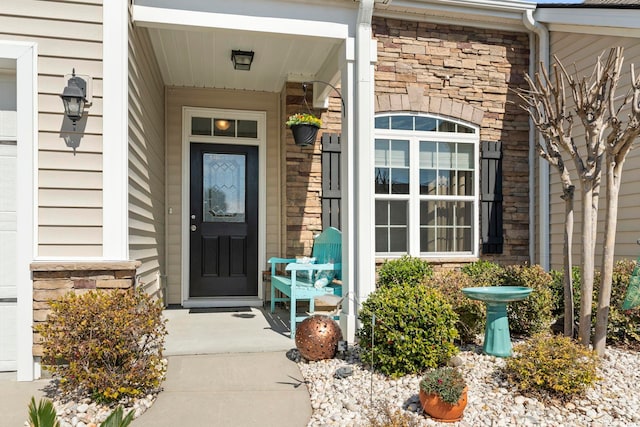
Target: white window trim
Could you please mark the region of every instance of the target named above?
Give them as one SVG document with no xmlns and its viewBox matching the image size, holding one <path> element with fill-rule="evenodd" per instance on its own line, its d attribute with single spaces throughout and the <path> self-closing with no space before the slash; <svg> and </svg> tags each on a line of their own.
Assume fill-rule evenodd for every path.
<svg viewBox="0 0 640 427">
<path fill-rule="evenodd" d="M 475 133 L 434 132 L 424 131 L 381 129 L 374 129 L 374 139 L 392 139 L 409 141 L 409 151 L 410 191 L 409 195 L 401 194 L 375 194 L 375 186 L 372 186 L 374 200 L 405 200 L 409 201 L 408 214 L 408 252 L 375 252 L 376 258 L 398 258 L 407 254 L 415 257 L 441 259 L 465 259 L 478 256 L 480 243 L 479 239 L 480 235 L 479 211 L 480 207 L 480 141 L 479 128 L 472 124 L 446 117 L 430 114 L 414 114 L 405 112 L 387 114 L 379 114 L 375 117 L 412 116 L 427 117 L 457 123 L 474 129 Z M 474 196 L 460 196 L 454 195 L 432 196 L 419 194 L 419 141 L 472 143 L 474 147 Z M 472 230 L 472 251 L 444 252 L 421 252 L 419 227 L 420 215 L 420 200 L 435 200 L 468 201 L 473 202 Z"/>
<path fill-rule="evenodd" d="M 262 273 L 266 264 L 266 148 L 267 144 L 266 135 L 266 112 L 190 107 L 185 106 L 182 110 L 182 203 L 181 234 L 182 238 L 181 257 L 181 284 L 182 306 L 187 307 L 200 307 L 246 305 L 262 305 L 263 290 Z M 189 294 L 190 250 L 189 216 L 190 208 L 190 142 L 203 143 L 232 144 L 257 146 L 259 159 L 259 181 L 258 253 L 258 295 L 241 300 L 237 297 L 204 298 L 190 299 Z M 254 120 L 258 122 L 258 138 L 235 138 L 223 136 L 213 136 L 191 135 L 191 117 L 198 117 L 223 118 L 233 120 Z"/>
</svg>

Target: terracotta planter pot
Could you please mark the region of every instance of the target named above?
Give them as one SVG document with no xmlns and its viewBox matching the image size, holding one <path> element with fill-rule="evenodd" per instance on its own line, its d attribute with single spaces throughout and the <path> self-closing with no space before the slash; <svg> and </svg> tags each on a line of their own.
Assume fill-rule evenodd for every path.
<svg viewBox="0 0 640 427">
<path fill-rule="evenodd" d="M 295 125 L 290 126 L 294 139 L 296 145 L 304 146 L 311 145 L 315 143 L 316 138 L 319 128 L 315 126 L 306 124 L 299 124 Z"/>
<path fill-rule="evenodd" d="M 450 404 L 442 401 L 438 395 L 434 394 L 428 394 L 421 390 L 419 393 L 419 397 L 423 411 L 436 420 L 443 422 L 455 422 L 462 419 L 463 412 L 467 404 L 467 394 L 468 388 L 465 387 L 458 403 L 454 404 Z"/>
</svg>

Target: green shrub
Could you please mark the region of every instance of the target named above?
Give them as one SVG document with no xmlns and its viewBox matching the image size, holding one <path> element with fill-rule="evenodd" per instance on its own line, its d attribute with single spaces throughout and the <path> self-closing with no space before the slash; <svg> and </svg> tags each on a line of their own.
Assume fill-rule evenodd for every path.
<svg viewBox="0 0 640 427">
<path fill-rule="evenodd" d="M 437 289 L 444 296 L 458 316 L 458 320 L 456 327 L 459 333 L 462 342 L 473 342 L 477 335 L 482 334 L 484 331 L 486 316 L 486 311 L 483 302 L 468 298 L 462 293 L 462 289 L 468 287 L 473 287 L 474 284 L 469 276 L 459 271 L 444 271 L 442 272 L 437 272 L 427 281 L 426 286 Z"/>
<path fill-rule="evenodd" d="M 433 273 L 433 269 L 429 263 L 421 259 L 406 255 L 401 258 L 390 260 L 386 260 L 378 270 L 378 278 L 377 283 L 378 287 L 406 284 L 415 285 L 424 283 Z"/>
<path fill-rule="evenodd" d="M 459 336 L 456 328 L 457 316 L 450 305 L 438 291 L 422 286 L 399 285 L 380 288 L 373 292 L 363 304 L 358 316 L 362 326 L 357 332 L 360 346 L 363 350 L 361 357 L 364 362 L 386 375 L 394 377 L 419 373 L 428 368 L 432 368 L 445 364 L 458 350 L 452 342 Z M 375 313 L 373 353 L 372 357 L 372 318 Z"/>
<path fill-rule="evenodd" d="M 551 286 L 555 310 L 554 308 L 553 315 L 558 317 L 564 315 L 564 272 L 561 270 L 552 270 L 550 273 L 553 280 Z M 572 271 L 573 296 L 575 312 L 577 313 L 579 308 L 579 304 L 581 284 L 581 277 L 580 268 L 577 266 L 573 266 Z M 574 321 L 578 318 L 576 317 Z"/>
<path fill-rule="evenodd" d="M 524 286 L 532 288 L 532 292 L 526 299 L 508 304 L 507 308 L 511 333 L 529 335 L 548 330 L 553 320 L 552 312 L 554 308 L 552 290 L 551 291 L 552 278 L 550 274 L 546 272 L 539 265 L 528 266 L 509 266 L 505 268 L 502 275 L 504 286 Z"/>
<path fill-rule="evenodd" d="M 574 395 L 582 393 L 598 380 L 596 373 L 598 362 L 597 355 L 568 337 L 539 334 L 526 341 L 514 347 L 515 356 L 506 360 L 505 372 L 509 381 L 525 392 L 536 391 L 546 391 L 553 395 Z"/>
<path fill-rule="evenodd" d="M 109 291 L 90 291 L 81 295 L 70 293 L 59 300 L 51 302 L 51 312 L 46 322 L 35 328 L 42 336 L 45 368 L 50 370 L 59 378 L 62 391 L 69 392 L 78 390 L 86 392 L 99 401 L 113 401 L 125 396 L 136 396 L 157 388 L 164 377 L 165 365 L 162 356 L 163 345 L 166 332 L 165 322 L 162 318 L 162 305 L 139 290 L 121 291 L 117 290 Z"/>
<path fill-rule="evenodd" d="M 470 277 L 474 287 L 479 287 L 498 286 L 502 284 L 502 277 L 503 267 L 497 264 L 487 261 L 480 260 L 473 263 L 468 264 L 462 267 L 461 271 Z"/>
<path fill-rule="evenodd" d="M 624 301 L 626 295 L 626 291 L 636 264 L 635 261 L 626 259 L 615 262 L 612 278 L 612 289 L 608 321 L 607 336 L 608 342 L 612 343 L 630 345 L 637 345 L 640 341 L 640 307 L 623 311 L 621 307 Z M 596 285 L 593 302 L 593 313 L 596 314 L 600 280 L 600 273 L 596 273 L 595 281 Z M 592 318 L 592 327 L 595 328 L 595 314 Z"/>
</svg>

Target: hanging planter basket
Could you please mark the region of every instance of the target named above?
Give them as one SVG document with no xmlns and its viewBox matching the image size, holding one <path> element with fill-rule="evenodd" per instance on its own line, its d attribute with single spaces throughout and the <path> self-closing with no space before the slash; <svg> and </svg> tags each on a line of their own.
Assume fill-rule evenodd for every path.
<svg viewBox="0 0 640 427">
<path fill-rule="evenodd" d="M 296 124 L 290 126 L 294 139 L 296 145 L 303 146 L 314 145 L 318 131 L 319 128 L 317 126 L 308 124 Z"/>
</svg>

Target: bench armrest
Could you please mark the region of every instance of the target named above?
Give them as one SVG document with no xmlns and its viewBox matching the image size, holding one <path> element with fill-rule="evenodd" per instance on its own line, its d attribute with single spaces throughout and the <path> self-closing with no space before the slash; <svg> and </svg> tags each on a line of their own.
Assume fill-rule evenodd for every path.
<svg viewBox="0 0 640 427">
<path fill-rule="evenodd" d="M 273 257 L 268 260 L 268 263 L 272 264 L 285 263 L 295 263 L 297 259 L 293 258 L 283 258 Z"/>
</svg>

